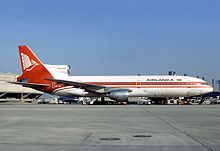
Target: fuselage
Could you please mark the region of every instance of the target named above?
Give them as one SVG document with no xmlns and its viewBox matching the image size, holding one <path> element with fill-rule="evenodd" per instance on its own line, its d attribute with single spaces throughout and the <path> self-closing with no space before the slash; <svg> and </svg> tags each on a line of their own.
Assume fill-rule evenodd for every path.
<svg viewBox="0 0 220 151">
<path fill-rule="evenodd" d="M 129 97 L 143 97 L 156 98 L 179 97 L 189 97 L 203 94 L 214 91 L 210 85 L 207 85 L 205 81 L 197 78 L 186 76 L 69 76 L 70 70 L 69 65 L 53 65 L 43 64 L 31 50 L 28 46 L 19 46 L 19 51 L 22 69 L 22 75 L 17 78 L 16 84 L 18 84 L 48 93 L 57 95 L 68 96 L 75 96 L 98 97 L 108 97 L 111 99 L 118 101 L 127 101 Z"/>
<path fill-rule="evenodd" d="M 199 95 L 211 92 L 213 91 L 213 88 L 204 81 L 204 80 L 192 77 L 186 76 L 70 76 L 61 78 L 64 80 L 73 81 L 103 86 L 115 88 L 127 89 L 131 90 L 128 97 L 156 97 L 154 98 L 161 97 L 187 97 Z M 57 89 L 53 92 L 56 95 L 66 95 L 87 96 L 94 96 L 94 94 L 87 92 L 82 89 L 72 87 L 68 86 L 69 87 L 64 87 Z"/>
</svg>

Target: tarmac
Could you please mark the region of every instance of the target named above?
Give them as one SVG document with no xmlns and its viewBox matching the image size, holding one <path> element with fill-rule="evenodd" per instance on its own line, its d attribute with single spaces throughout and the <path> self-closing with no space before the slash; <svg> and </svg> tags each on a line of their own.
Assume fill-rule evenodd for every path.
<svg viewBox="0 0 220 151">
<path fill-rule="evenodd" d="M 0 151 L 66 151 L 73 150 L 88 151 L 86 150 L 99 151 L 103 150 L 106 151 L 119 150 L 140 151 L 144 150 L 157 151 L 188 151 L 192 150 L 201 151 L 216 151 L 220 150 L 220 105 L 214 105 L 162 106 L 127 105 L 121 106 L 96 106 L 66 105 L 0 105 Z"/>
</svg>

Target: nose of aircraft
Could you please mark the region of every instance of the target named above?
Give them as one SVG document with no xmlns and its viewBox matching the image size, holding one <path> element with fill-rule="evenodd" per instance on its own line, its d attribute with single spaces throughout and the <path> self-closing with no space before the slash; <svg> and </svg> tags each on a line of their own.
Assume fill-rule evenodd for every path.
<svg viewBox="0 0 220 151">
<path fill-rule="evenodd" d="M 209 93 L 214 91 L 213 87 L 209 85 L 209 87 L 205 89 L 205 93 Z"/>
</svg>

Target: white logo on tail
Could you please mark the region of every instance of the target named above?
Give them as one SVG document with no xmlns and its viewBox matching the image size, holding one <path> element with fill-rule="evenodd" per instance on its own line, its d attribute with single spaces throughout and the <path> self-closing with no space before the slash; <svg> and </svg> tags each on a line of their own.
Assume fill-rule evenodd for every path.
<svg viewBox="0 0 220 151">
<path fill-rule="evenodd" d="M 31 71 L 35 66 L 39 65 L 37 62 L 31 59 L 30 61 L 30 59 L 26 54 L 22 53 L 21 54 L 22 62 L 24 70 L 29 71 Z"/>
</svg>

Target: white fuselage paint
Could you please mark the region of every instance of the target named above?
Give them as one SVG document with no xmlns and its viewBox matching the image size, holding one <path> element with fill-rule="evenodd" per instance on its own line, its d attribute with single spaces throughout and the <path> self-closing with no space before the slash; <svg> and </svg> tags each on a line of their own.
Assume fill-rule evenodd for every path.
<svg viewBox="0 0 220 151">
<path fill-rule="evenodd" d="M 196 78 L 187 76 L 64 76 L 62 79 L 64 80 L 80 82 L 92 84 L 99 85 L 116 88 L 126 89 L 133 90 L 129 93 L 129 97 L 153 97 L 157 98 L 164 97 L 187 97 L 199 95 L 211 92 L 214 90 L 210 85 L 207 85 L 205 81 L 201 79 Z M 94 96 L 94 94 L 86 92 L 82 89 L 70 87 L 65 87 L 67 88 L 62 88 L 54 93 L 56 95 L 66 95 L 87 96 Z M 52 75 L 56 78 L 56 74 Z M 59 79 L 61 78 L 59 75 Z"/>
</svg>

